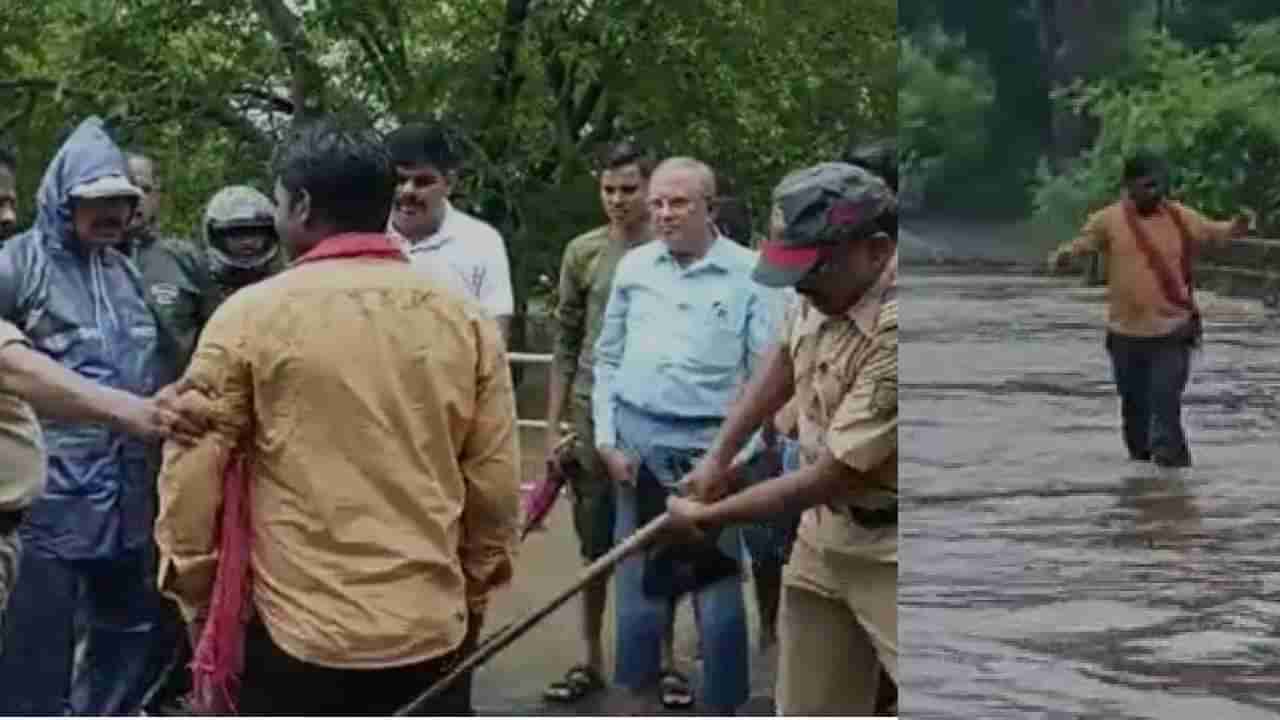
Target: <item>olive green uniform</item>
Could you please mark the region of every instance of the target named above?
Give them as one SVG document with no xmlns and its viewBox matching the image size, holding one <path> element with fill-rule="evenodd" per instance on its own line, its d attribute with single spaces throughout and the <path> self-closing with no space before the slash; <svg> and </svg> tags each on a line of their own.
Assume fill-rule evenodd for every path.
<svg viewBox="0 0 1280 720">
<path fill-rule="evenodd" d="M 574 494 L 574 521 L 584 559 L 594 560 L 609 550 L 613 542 L 614 520 L 614 502 L 611 482 L 595 451 L 591 401 L 594 378 L 592 352 L 600 332 L 617 264 L 630 248 L 620 240 L 612 237 L 608 226 L 603 226 L 578 236 L 569 243 L 563 255 L 559 281 L 559 301 L 555 315 L 556 325 L 555 358 L 570 389 L 570 421 L 577 439 L 572 452 L 573 461 L 569 478 Z"/>
<path fill-rule="evenodd" d="M 208 272 L 203 253 L 192 244 L 172 238 L 145 237 L 134 240 L 131 246 L 131 257 L 141 276 L 146 298 L 159 323 L 162 332 L 161 345 L 168 377 L 164 378 L 165 383 L 175 380 L 187 366 L 201 330 L 220 302 L 223 294 Z"/>
</svg>

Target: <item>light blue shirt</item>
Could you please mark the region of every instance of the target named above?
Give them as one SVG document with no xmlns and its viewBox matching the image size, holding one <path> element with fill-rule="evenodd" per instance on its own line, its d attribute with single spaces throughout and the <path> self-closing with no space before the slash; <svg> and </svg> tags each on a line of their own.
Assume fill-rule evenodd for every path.
<svg viewBox="0 0 1280 720">
<path fill-rule="evenodd" d="M 777 333 L 776 292 L 757 284 L 750 277 L 757 254 L 719 235 L 703 258 L 682 269 L 661 240 L 632 249 L 619 263 L 594 353 L 595 386 L 592 401 L 597 446 L 619 446 L 616 417 L 620 402 L 647 415 L 683 420 L 711 420 L 725 417 L 741 386 Z"/>
</svg>

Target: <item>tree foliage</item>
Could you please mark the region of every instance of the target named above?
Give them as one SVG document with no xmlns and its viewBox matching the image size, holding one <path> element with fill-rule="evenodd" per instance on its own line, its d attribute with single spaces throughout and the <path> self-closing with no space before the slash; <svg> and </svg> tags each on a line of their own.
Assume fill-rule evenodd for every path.
<svg viewBox="0 0 1280 720">
<path fill-rule="evenodd" d="M 633 136 L 665 153 L 693 154 L 710 162 L 732 188 L 761 209 L 773 184 L 790 168 L 833 157 L 853 139 L 891 132 L 896 126 L 896 0 L 861 0 L 854 6 L 822 0 L 486 0 L 190 0 L 51 0 L 41 3 L 0 0 L 0 129 L 17 139 L 23 158 L 19 185 L 29 198 L 60 133 L 90 112 L 109 116 L 124 143 L 144 145 L 159 158 L 170 202 L 164 221 L 175 232 L 190 234 L 206 200 L 218 187 L 235 181 L 266 185 L 265 163 L 274 142 L 291 123 L 318 112 L 361 112 L 386 129 L 414 117 L 440 118 L 462 129 L 468 157 L 458 201 L 497 225 L 508 239 L 519 296 L 526 297 L 537 275 L 555 272 L 559 251 L 571 236 L 602 220 L 589 171 L 594 154 L 607 142 Z"/>
<path fill-rule="evenodd" d="M 984 163 L 989 145 L 986 122 L 994 100 L 994 83 L 985 64 L 967 54 L 962 40 L 948 36 L 940 27 L 934 26 L 929 32 L 899 37 L 899 137 L 906 173 L 916 186 L 913 190 L 926 200 L 931 189 L 943 186 Z"/>
<path fill-rule="evenodd" d="M 1272 22 L 1245 30 L 1236 45 L 1194 51 L 1165 33 L 1150 33 L 1141 44 L 1140 72 L 1126 83 L 1107 78 L 1075 87 L 1063 97 L 1076 109 L 1098 117 L 1102 128 L 1096 142 L 1070 171 L 1054 176 L 1043 170 L 1036 189 L 1036 215 L 1049 226 L 1065 233 L 1078 226 L 1087 212 L 1113 200 L 1118 192 L 1124 156 L 1141 147 L 1162 152 L 1172 164 L 1177 194 L 1213 215 L 1230 216 L 1242 205 L 1256 209 L 1263 229 L 1280 229 L 1280 186 L 1274 182 L 1280 174 L 1280 117 L 1257 99 L 1275 96 L 1280 89 L 1275 41 L 1280 40 L 1280 22 Z"/>
<path fill-rule="evenodd" d="M 1147 31 L 1162 30 L 1191 49 L 1209 49 L 1219 44 L 1235 45 L 1248 40 L 1249 30 L 1265 20 L 1280 16 L 1280 4 L 1270 0 L 1147 0 L 997 0 L 964 3 L 945 0 L 902 0 L 900 9 L 903 34 L 914 37 L 928 35 L 936 25 L 951 37 L 964 37 L 963 52 L 973 61 L 987 66 L 996 94 L 983 123 L 988 144 L 993 150 L 961 172 L 953 172 L 931 199 L 931 206 L 943 210 L 988 208 L 1018 214 L 1031 211 L 1037 169 L 1043 162 L 1051 173 L 1067 172 L 1100 131 L 1100 118 L 1075 113 L 1081 107 L 1053 99 L 1078 81 L 1088 83 L 1106 78 L 1119 85 L 1140 84 Z M 958 122 L 955 133 L 967 136 L 971 126 Z M 904 96 L 920 92 L 903 83 Z"/>
</svg>

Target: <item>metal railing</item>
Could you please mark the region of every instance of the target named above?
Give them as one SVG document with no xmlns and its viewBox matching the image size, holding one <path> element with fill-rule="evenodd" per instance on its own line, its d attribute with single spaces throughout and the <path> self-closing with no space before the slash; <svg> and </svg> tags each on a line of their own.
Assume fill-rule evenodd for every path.
<svg viewBox="0 0 1280 720">
<path fill-rule="evenodd" d="M 550 365 L 553 356 L 549 353 L 532 353 L 508 352 L 508 359 L 510 363 L 540 366 Z M 518 429 L 529 428 L 543 430 L 547 427 L 546 419 L 525 419 L 517 418 Z M 522 478 L 521 485 L 521 492 L 526 493 L 531 492 L 535 486 L 535 481 L 528 478 Z M 562 431 L 568 432 L 570 426 L 566 423 L 561 423 Z"/>
<path fill-rule="evenodd" d="M 554 357 L 549 353 L 539 353 L 507 352 L 509 363 L 542 366 L 549 365 Z M 517 419 L 518 428 L 527 428 L 546 429 L 547 425 L 544 419 Z M 568 423 L 561 423 L 561 431 L 568 431 L 569 427 Z"/>
</svg>

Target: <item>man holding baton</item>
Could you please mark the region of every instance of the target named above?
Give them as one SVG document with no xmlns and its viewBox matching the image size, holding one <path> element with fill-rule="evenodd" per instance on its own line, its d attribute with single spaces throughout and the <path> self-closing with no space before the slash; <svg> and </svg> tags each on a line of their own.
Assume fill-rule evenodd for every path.
<svg viewBox="0 0 1280 720">
<path fill-rule="evenodd" d="M 866 715 L 874 710 L 880 665 L 897 681 L 897 404 L 896 197 L 880 178 L 847 163 L 825 163 L 789 174 L 775 190 L 770 234 L 754 274 L 756 281 L 772 287 L 794 286 L 799 297 L 789 310 L 780 342 L 770 349 L 706 455 L 685 481 L 699 499 L 669 498 L 670 525 L 678 532 L 695 536 L 714 528 L 801 510 L 805 511 L 785 574 L 780 623 L 780 669 L 777 693 L 780 712 L 789 715 Z M 753 431 L 794 397 L 803 467 L 729 497 L 732 460 Z"/>
</svg>

